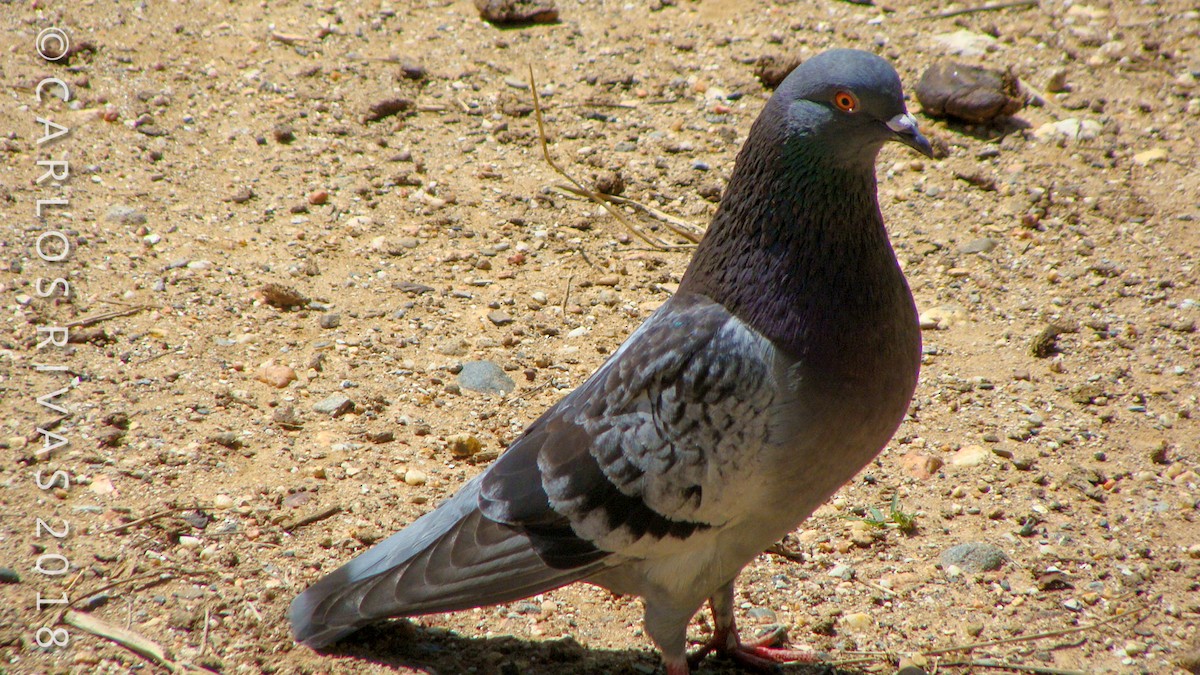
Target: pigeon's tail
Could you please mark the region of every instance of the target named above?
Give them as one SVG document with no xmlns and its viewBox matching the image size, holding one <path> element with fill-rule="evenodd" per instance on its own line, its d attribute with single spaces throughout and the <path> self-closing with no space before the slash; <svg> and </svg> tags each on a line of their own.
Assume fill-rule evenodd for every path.
<svg viewBox="0 0 1200 675">
<path fill-rule="evenodd" d="M 312 585 L 292 602 L 288 615 L 296 641 L 317 649 L 338 640 L 364 626 L 384 618 L 452 611 L 518 600 L 582 579 L 600 566 L 595 564 L 569 569 L 547 567 L 523 533 L 484 517 L 478 509 L 479 479 L 469 482 L 449 501 Z"/>
</svg>

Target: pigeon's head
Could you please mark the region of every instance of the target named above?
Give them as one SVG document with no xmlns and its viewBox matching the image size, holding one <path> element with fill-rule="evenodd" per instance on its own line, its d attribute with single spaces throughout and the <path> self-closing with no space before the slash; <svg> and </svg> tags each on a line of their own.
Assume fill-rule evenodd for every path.
<svg viewBox="0 0 1200 675">
<path fill-rule="evenodd" d="M 869 52 L 849 49 L 835 49 L 812 57 L 793 70 L 776 91 L 773 102 L 784 119 L 785 144 L 794 151 L 827 158 L 840 165 L 872 166 L 881 147 L 886 141 L 898 141 L 932 157 L 931 143 L 919 132 L 915 119 L 906 111 L 899 75 L 886 60 Z"/>
</svg>

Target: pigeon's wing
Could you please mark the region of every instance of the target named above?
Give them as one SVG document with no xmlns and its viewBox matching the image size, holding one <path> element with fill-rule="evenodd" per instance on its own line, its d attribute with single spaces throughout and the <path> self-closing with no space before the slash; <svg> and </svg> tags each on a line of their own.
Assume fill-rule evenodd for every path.
<svg viewBox="0 0 1200 675">
<path fill-rule="evenodd" d="M 450 500 L 323 578 L 294 599 L 288 612 L 295 640 L 319 649 L 369 624 L 385 618 L 457 610 L 517 600 L 579 580 L 602 565 L 596 552 L 577 558 L 575 567 L 549 568 L 532 548 L 529 536 L 512 527 L 486 518 L 477 507 L 481 475 L 466 484 Z M 545 532 L 543 540 L 553 540 L 554 531 Z"/>
<path fill-rule="evenodd" d="M 364 625 L 383 618 L 463 609 L 520 599 L 576 581 L 631 558 L 650 557 L 698 531 L 720 526 L 737 515 L 738 496 L 722 489 L 755 466 L 753 449 L 767 441 L 769 410 L 780 393 L 772 386 L 776 357 L 769 343 L 708 298 L 684 295 L 670 299 L 590 379 L 535 421 L 496 463 L 440 507 L 314 584 L 293 602 L 289 614 L 296 639 L 316 648 L 334 641 Z"/>
<path fill-rule="evenodd" d="M 755 481 L 772 475 L 763 449 L 777 443 L 793 394 L 788 374 L 794 361 L 718 304 L 700 295 L 678 294 L 654 314 L 591 378 L 541 417 L 481 478 L 480 506 L 487 518 L 533 532 L 548 528 L 558 536 L 533 542 L 549 567 L 573 566 L 575 558 L 595 551 L 626 559 L 645 559 L 674 553 L 695 533 L 724 526 L 744 516 Z"/>
</svg>

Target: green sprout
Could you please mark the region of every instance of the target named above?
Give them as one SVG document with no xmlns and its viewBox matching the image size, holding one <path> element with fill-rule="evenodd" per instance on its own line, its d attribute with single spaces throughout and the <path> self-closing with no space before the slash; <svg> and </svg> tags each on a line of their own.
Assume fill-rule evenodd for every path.
<svg viewBox="0 0 1200 675">
<path fill-rule="evenodd" d="M 878 508 L 872 506 L 866 509 L 866 514 L 860 519 L 873 527 L 895 529 L 903 533 L 908 534 L 916 530 L 916 518 L 915 514 L 905 512 L 901 509 L 898 499 L 898 492 L 892 498 L 888 515 L 883 514 Z"/>
</svg>

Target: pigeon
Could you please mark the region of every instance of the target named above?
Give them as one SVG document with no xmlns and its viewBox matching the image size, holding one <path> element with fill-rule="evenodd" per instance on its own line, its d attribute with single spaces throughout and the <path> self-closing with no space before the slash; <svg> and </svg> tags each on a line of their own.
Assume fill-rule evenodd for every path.
<svg viewBox="0 0 1200 675">
<path fill-rule="evenodd" d="M 804 61 L 781 83 L 751 128 L 713 220 L 683 276 L 677 292 L 648 318 L 593 375 L 533 422 L 490 467 L 434 510 L 313 584 L 292 602 L 289 615 L 295 640 L 317 650 L 381 619 L 453 611 L 514 601 L 579 581 L 643 599 L 645 632 L 661 651 L 668 675 L 686 675 L 707 653 L 718 652 L 752 668 L 817 657 L 811 650 L 776 647 L 774 639 L 742 641 L 734 614 L 734 581 L 742 568 L 798 525 L 882 450 L 907 413 L 918 377 L 921 341 L 915 304 L 886 232 L 878 203 L 874 161 L 885 142 L 898 141 L 932 158 L 931 147 L 906 109 L 899 75 L 885 59 L 865 51 L 836 48 Z M 686 629 L 707 600 L 714 618 L 713 636 L 688 659 Z"/>
</svg>

